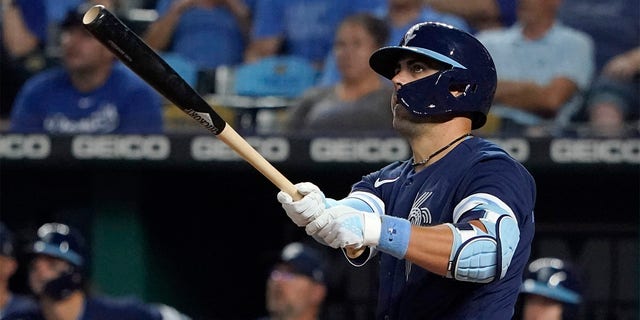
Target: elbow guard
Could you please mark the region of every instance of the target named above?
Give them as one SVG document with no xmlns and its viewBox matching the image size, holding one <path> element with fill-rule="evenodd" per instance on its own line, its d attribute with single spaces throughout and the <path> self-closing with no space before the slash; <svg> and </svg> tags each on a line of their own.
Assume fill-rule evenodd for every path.
<svg viewBox="0 0 640 320">
<path fill-rule="evenodd" d="M 473 196 L 466 199 L 456 208 L 472 208 L 461 212 L 475 217 L 483 223 L 488 232 L 485 232 L 469 223 L 462 223 L 446 224 L 452 231 L 454 238 L 451 251 L 447 277 L 462 281 L 482 283 L 487 283 L 504 277 L 508 269 L 518 243 L 520 234 L 516 218 L 510 209 L 498 199 L 490 195 L 485 194 L 480 198 Z"/>
</svg>

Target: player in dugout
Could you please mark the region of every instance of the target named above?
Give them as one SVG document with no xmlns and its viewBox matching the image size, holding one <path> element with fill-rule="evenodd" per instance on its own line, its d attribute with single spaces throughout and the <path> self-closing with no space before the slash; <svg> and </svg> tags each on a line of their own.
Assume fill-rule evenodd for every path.
<svg viewBox="0 0 640 320">
<path fill-rule="evenodd" d="M 44 224 L 38 228 L 35 240 L 28 251 L 31 258 L 28 272 L 28 283 L 31 290 L 38 300 L 38 305 L 32 308 L 17 311 L 3 316 L 1 320 L 111 320 L 115 319 L 124 320 L 190 320 L 190 318 L 170 306 L 160 303 L 146 303 L 135 297 L 111 297 L 91 290 L 88 272 L 89 249 L 84 238 L 77 229 L 67 224 L 53 222 Z"/>
<path fill-rule="evenodd" d="M 326 197 L 319 187 L 310 182 L 296 183 L 297 190 L 303 197 L 299 200 L 284 192 L 279 192 L 276 197 L 292 221 L 320 243 L 342 250 L 350 263 L 357 267 L 369 263 L 379 263 L 379 287 L 376 319 L 512 319 L 524 271 L 529 258 L 534 234 L 535 181 L 526 168 L 497 145 L 473 134 L 473 130 L 483 127 L 496 89 L 496 70 L 492 58 L 484 46 L 471 34 L 442 23 L 424 22 L 412 26 L 405 34 L 399 45 L 380 48 L 370 56 L 370 67 L 392 82 L 395 88 L 391 101 L 394 129 L 408 141 L 412 151 L 411 159 L 395 162 L 367 175 L 352 185 L 350 194 L 340 200 Z"/>
</svg>

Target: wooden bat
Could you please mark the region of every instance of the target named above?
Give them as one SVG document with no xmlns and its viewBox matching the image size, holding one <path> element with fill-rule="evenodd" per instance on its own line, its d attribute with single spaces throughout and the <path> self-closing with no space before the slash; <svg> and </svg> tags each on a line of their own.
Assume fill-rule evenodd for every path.
<svg viewBox="0 0 640 320">
<path fill-rule="evenodd" d="M 102 5 L 96 5 L 87 10 L 83 17 L 83 23 L 84 27 L 130 69 L 176 106 L 215 135 L 274 184 L 282 191 L 292 196 L 295 201 L 302 198 L 292 182 L 290 181 L 274 167 L 227 123 L 213 109 L 179 74 L 136 34 L 114 15 Z M 348 249 L 349 256 L 358 257 L 364 249 L 357 250 Z"/>
</svg>

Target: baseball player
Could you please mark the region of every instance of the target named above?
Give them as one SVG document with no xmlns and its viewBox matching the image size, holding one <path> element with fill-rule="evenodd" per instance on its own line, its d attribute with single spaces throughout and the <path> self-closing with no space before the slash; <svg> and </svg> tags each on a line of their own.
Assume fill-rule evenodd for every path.
<svg viewBox="0 0 640 320">
<path fill-rule="evenodd" d="M 189 320 L 186 316 L 182 315 L 173 308 L 162 304 L 146 304 L 134 298 L 120 298 L 92 295 L 87 288 L 86 270 L 88 257 L 83 237 L 76 230 L 65 224 L 59 223 L 46 223 L 37 230 L 37 238 L 31 249 L 32 258 L 29 270 L 29 284 L 32 291 L 38 298 L 38 307 L 25 311 L 8 314 L 2 320 L 45 320 L 62 319 L 85 320 L 111 320 L 115 319 L 124 320 Z"/>
<path fill-rule="evenodd" d="M 266 283 L 265 304 L 268 315 L 257 319 L 260 320 L 273 320 L 322 319 L 323 305 L 328 291 L 326 275 L 326 267 L 321 252 L 307 244 L 299 242 L 292 242 L 283 247 L 279 258 L 272 268 Z"/>
<path fill-rule="evenodd" d="M 521 287 L 522 309 L 522 320 L 548 320 L 579 319 L 579 308 L 582 301 L 581 288 L 581 281 L 577 272 L 573 265 L 567 261 L 552 257 L 545 257 L 534 260 L 530 263 L 525 271 L 525 279 Z"/>
<path fill-rule="evenodd" d="M 342 248 L 353 265 L 362 266 L 377 255 L 380 265 L 377 319 L 511 319 L 522 281 L 523 271 L 529 259 L 531 242 L 534 234 L 535 181 L 527 170 L 496 144 L 473 135 L 471 131 L 484 125 L 496 87 L 496 72 L 492 58 L 483 45 L 468 33 L 442 23 L 424 22 L 412 26 L 405 34 L 399 45 L 380 48 L 370 56 L 370 67 L 391 81 L 395 87 L 391 105 L 394 129 L 406 138 L 412 150 L 412 157 L 404 161 L 398 161 L 367 175 L 353 185 L 349 195 L 341 200 L 326 198 L 318 187 L 308 182 L 295 184 L 303 199 L 295 201 L 287 193 L 279 192 L 277 198 L 290 218 L 316 240 L 334 248 Z M 345 250 L 362 249 L 359 257 Z"/>
</svg>

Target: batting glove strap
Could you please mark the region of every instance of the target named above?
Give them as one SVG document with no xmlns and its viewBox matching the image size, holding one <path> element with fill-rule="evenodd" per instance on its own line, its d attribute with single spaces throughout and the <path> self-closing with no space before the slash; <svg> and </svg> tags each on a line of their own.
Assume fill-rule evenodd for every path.
<svg viewBox="0 0 640 320">
<path fill-rule="evenodd" d="M 379 243 L 381 232 L 381 225 L 382 225 L 380 217 L 378 214 L 372 213 L 363 212 L 363 239 L 364 245 L 367 246 L 371 245 L 376 247 Z"/>
<path fill-rule="evenodd" d="M 406 253 L 408 247 L 411 230 L 411 224 L 408 220 L 396 217 L 383 215 L 385 216 L 380 216 L 381 222 L 381 228 L 377 248 L 381 251 L 389 254 L 398 259 L 403 259 Z"/>
</svg>

